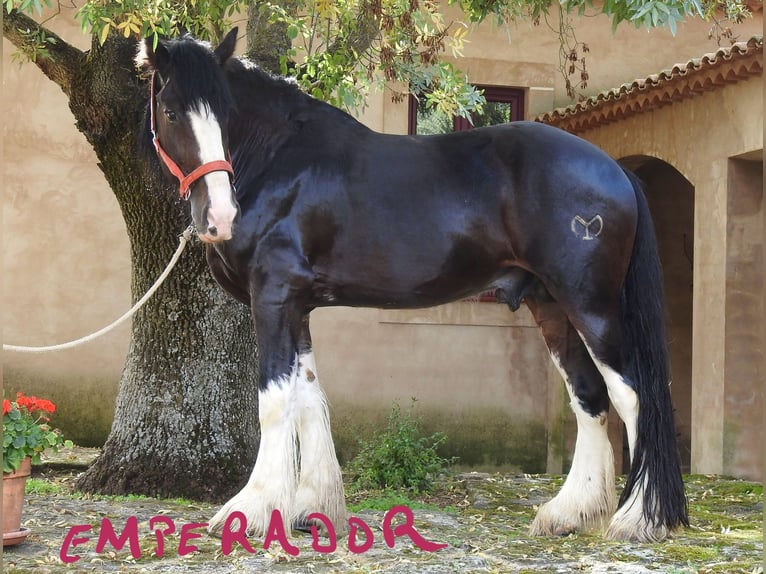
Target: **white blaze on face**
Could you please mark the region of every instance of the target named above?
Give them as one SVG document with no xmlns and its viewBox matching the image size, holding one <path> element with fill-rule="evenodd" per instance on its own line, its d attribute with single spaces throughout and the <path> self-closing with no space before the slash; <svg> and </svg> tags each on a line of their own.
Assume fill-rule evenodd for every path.
<svg viewBox="0 0 766 574">
<path fill-rule="evenodd" d="M 237 214 L 237 208 L 233 199 L 233 191 L 228 173 L 223 171 L 215 171 L 204 176 L 210 203 L 207 214 L 208 227 L 216 229 L 216 234 L 206 233 L 199 235 L 203 241 L 223 241 L 231 238 L 234 220 Z M 217 119 L 207 104 L 201 103 L 189 112 L 190 123 L 199 148 L 199 157 L 200 165 L 213 161 L 227 160 L 222 139 L 221 128 Z"/>
</svg>

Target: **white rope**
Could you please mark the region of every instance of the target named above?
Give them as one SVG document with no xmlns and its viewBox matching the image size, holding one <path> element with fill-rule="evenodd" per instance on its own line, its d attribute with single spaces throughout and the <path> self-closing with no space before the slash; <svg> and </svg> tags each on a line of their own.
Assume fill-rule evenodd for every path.
<svg viewBox="0 0 766 574">
<path fill-rule="evenodd" d="M 3 345 L 3 350 L 8 351 L 22 353 L 44 353 L 68 349 L 84 344 L 104 335 L 111 331 L 129 319 L 141 308 L 163 283 L 176 264 L 187 244 L 191 239 L 194 225 L 190 225 L 179 237 L 179 245 L 165 269 L 155 282 L 141 299 L 134 304 L 133 307 L 111 324 L 92 334 L 83 337 L 63 344 L 37 347 L 31 347 L 11 345 Z"/>
</svg>

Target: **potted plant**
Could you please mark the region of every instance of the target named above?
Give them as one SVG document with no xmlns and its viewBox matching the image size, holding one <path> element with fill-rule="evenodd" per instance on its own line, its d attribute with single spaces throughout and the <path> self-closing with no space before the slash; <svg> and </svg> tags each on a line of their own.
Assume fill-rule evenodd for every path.
<svg viewBox="0 0 766 574">
<path fill-rule="evenodd" d="M 15 401 L 3 399 L 3 408 L 3 546 L 15 544 L 24 540 L 29 533 L 29 529 L 21 528 L 21 519 L 26 481 L 31 473 L 31 463 L 40 463 L 40 455 L 47 448 L 57 448 L 63 444 L 71 445 L 70 440 L 65 442 L 59 430 L 50 428 L 50 415 L 57 408 L 51 401 L 31 396 L 26 396 L 19 391 Z"/>
</svg>

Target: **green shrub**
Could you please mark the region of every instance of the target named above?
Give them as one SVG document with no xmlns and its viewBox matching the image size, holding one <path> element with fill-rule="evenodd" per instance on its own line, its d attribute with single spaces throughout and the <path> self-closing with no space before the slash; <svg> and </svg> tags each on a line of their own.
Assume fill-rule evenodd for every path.
<svg viewBox="0 0 766 574">
<path fill-rule="evenodd" d="M 399 404 L 395 403 L 389 416 L 385 430 L 375 434 L 371 440 L 360 442 L 361 451 L 349 463 L 347 471 L 351 479 L 351 489 L 358 491 L 384 488 L 389 489 L 406 489 L 422 492 L 432 490 L 434 477 L 453 461 L 440 457 L 437 452 L 437 447 L 447 440 L 446 435 L 438 432 L 428 437 L 421 436 L 419 422 L 412 414 L 415 400 L 413 400 L 408 413 L 403 413 Z"/>
</svg>

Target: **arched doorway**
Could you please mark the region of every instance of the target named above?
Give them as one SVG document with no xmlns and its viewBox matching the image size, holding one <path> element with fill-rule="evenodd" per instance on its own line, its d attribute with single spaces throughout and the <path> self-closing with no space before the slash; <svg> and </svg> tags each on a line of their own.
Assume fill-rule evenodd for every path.
<svg viewBox="0 0 766 574">
<path fill-rule="evenodd" d="M 692 338 L 693 300 L 694 208 L 694 186 L 673 166 L 661 160 L 646 156 L 631 156 L 620 161 L 621 164 L 635 172 L 645 184 L 645 190 L 652 214 L 663 268 L 672 383 L 671 390 L 676 413 L 676 421 L 683 472 L 690 472 L 691 448 Z"/>
</svg>

